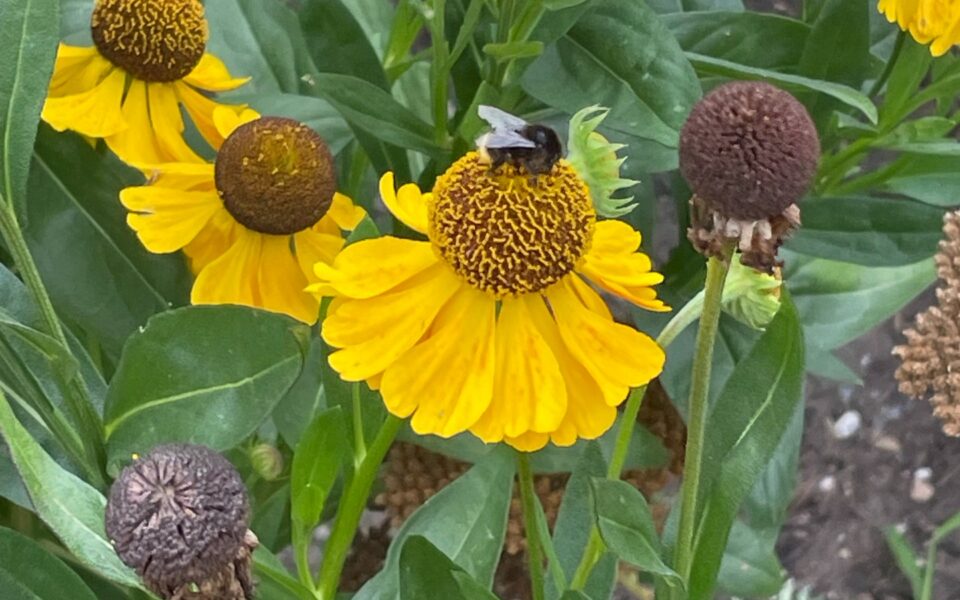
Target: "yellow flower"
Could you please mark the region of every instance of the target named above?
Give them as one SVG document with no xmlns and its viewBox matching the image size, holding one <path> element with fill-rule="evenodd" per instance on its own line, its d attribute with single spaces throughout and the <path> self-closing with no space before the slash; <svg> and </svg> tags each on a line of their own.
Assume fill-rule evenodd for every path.
<svg viewBox="0 0 960 600">
<path fill-rule="evenodd" d="M 127 222 L 150 252 L 167 253 L 184 249 L 197 276 L 190 295 L 194 304 L 240 304 L 285 313 L 306 323 L 316 322 L 320 302 L 304 288 L 315 280 L 312 267 L 317 261 L 332 261 L 344 243 L 341 231 L 353 229 L 366 214 L 347 197 L 337 192 L 333 158 L 322 139 L 308 127 L 288 118 L 262 117 L 249 109 L 238 116 L 232 110 L 219 109 L 213 118 L 219 134 L 225 139 L 214 163 L 177 162 L 157 165 L 147 185 L 125 188 L 119 198 L 129 212 Z"/>
<path fill-rule="evenodd" d="M 632 388 L 646 383 L 661 372 L 665 353 L 651 338 L 614 320 L 602 298 L 589 283 L 650 310 L 668 310 L 651 287 L 663 280 L 639 250 L 641 235 L 620 220 L 598 221 L 586 186 L 568 161 L 560 160 L 551 172 L 533 179 L 525 172 L 506 165 L 494 172 L 472 151 L 438 178 L 432 193 L 424 194 L 412 183 L 395 190 L 393 173 L 385 174 L 379 185 L 386 206 L 403 223 L 428 237 L 426 242 L 387 236 L 347 246 L 331 264 L 318 263 L 315 271 L 321 281 L 310 289 L 324 296 L 335 296 L 323 325 L 322 337 L 337 350 L 328 360 L 345 381 L 363 381 L 380 390 L 388 409 L 397 416 L 410 417 L 415 432 L 447 437 L 468 430 L 488 443 L 503 441 L 523 451 L 537 450 L 551 440 L 558 445 L 571 445 L 579 438 L 597 438 L 613 424 L 617 407 Z"/>
<path fill-rule="evenodd" d="M 208 32 L 203 6 L 198 0 L 97 0 L 91 22 L 93 47 L 60 46 L 42 118 L 58 131 L 72 130 L 91 138 L 104 139 L 111 150 L 126 162 L 137 165 L 201 160 L 183 139 L 182 105 L 203 137 L 216 149 L 224 141 L 213 122 L 213 111 L 222 105 L 210 99 L 207 93 L 230 90 L 244 84 L 248 79 L 233 79 L 220 59 L 205 52 Z M 229 107 L 239 114 L 243 106 Z"/>
<path fill-rule="evenodd" d="M 960 42 L 960 3 L 956 0 L 879 0 L 878 9 L 891 22 L 896 22 L 902 30 L 909 31 L 917 42 L 923 44 L 930 44 L 930 51 L 935 56 L 942 56 L 954 45 Z"/>
</svg>

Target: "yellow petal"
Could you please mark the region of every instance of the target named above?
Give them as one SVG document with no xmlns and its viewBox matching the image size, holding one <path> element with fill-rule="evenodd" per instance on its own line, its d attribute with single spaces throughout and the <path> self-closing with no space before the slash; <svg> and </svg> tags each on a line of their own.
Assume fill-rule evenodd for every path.
<svg viewBox="0 0 960 600">
<path fill-rule="evenodd" d="M 542 301 L 528 304 L 531 319 L 553 352 L 560 366 L 564 379 L 567 392 L 567 406 L 563 419 L 550 436 L 552 442 L 559 446 L 568 446 L 573 444 L 579 439 L 594 439 L 604 434 L 613 425 L 617 413 L 616 408 L 607 404 L 604 400 L 603 392 L 598 383 L 578 360 L 573 357 L 564 344 L 557 324 Z"/>
<path fill-rule="evenodd" d="M 189 86 L 182 83 L 175 83 L 176 94 L 179 100 L 184 106 L 198 130 L 211 147 L 218 150 L 225 139 L 221 134 L 216 125 L 213 116 L 216 109 L 223 107 L 234 110 L 239 115 L 245 110 L 244 106 L 227 105 L 221 104 L 199 93 Z"/>
<path fill-rule="evenodd" d="M 238 127 L 246 123 L 261 118 L 258 112 L 248 108 L 237 109 L 242 107 L 237 107 L 230 105 L 219 105 L 214 108 L 212 115 L 212 119 L 215 127 L 221 137 L 225 139 Z"/>
<path fill-rule="evenodd" d="M 196 274 L 212 262 L 216 260 L 230 249 L 237 238 L 245 232 L 245 228 L 237 223 L 226 210 L 221 210 L 214 213 L 207 226 L 200 230 L 195 238 L 183 248 L 192 272 Z"/>
<path fill-rule="evenodd" d="M 304 291 L 307 282 L 306 278 L 290 248 L 289 236 L 263 235 L 258 280 L 261 307 L 272 311 L 286 314 L 305 323 L 312 324 L 316 322 L 319 312 L 319 301 Z"/>
<path fill-rule="evenodd" d="M 115 68 L 98 84 L 88 91 L 72 95 L 46 99 L 41 118 L 58 131 L 72 130 L 91 137 L 100 138 L 112 135 L 126 128 L 127 124 L 121 115 L 121 105 L 126 77 L 124 71 Z"/>
<path fill-rule="evenodd" d="M 174 84 L 152 83 L 147 84 L 151 122 L 159 154 L 164 161 L 173 162 L 180 162 L 203 161 L 187 144 L 183 137 L 184 126 Z"/>
<path fill-rule="evenodd" d="M 645 384 L 661 372 L 665 358 L 663 350 L 650 338 L 634 329 L 613 321 L 592 311 L 583 304 L 565 281 L 563 285 L 553 286 L 546 292 L 562 338 L 571 355 L 581 363 L 602 388 L 605 401 L 614 406 L 623 401 L 629 388 Z"/>
<path fill-rule="evenodd" d="M 666 311 L 670 309 L 660 300 L 656 299 L 656 294 L 652 286 L 662 282 L 663 278 L 661 274 L 651 271 L 652 265 L 649 257 L 638 251 L 641 235 L 623 222 L 608 219 L 597 224 L 590 249 L 577 269 L 603 289 L 647 309 L 657 311 Z"/>
<path fill-rule="evenodd" d="M 215 260 L 206 265 L 199 273 L 192 289 L 191 300 L 193 304 L 235 304 L 256 307 L 260 301 L 256 293 L 262 241 L 263 236 L 247 230 L 243 230 L 228 250 Z"/>
<path fill-rule="evenodd" d="M 517 450 L 523 452 L 533 452 L 542 449 L 551 438 L 547 434 L 532 432 L 527 433 L 516 437 L 507 437 L 504 441 Z"/>
<path fill-rule="evenodd" d="M 360 205 L 355 205 L 351 199 L 347 196 L 339 193 L 335 193 L 331 205 L 324 218 L 330 217 L 341 230 L 351 231 L 356 228 L 366 215 L 366 211 Z"/>
<path fill-rule="evenodd" d="M 99 55 L 95 47 L 79 47 L 71 46 L 61 43 L 58 49 L 55 65 L 49 88 L 48 95 L 54 97 L 76 94 L 88 91 L 94 87 L 114 65 L 103 59 L 97 60 Z"/>
<path fill-rule="evenodd" d="M 192 241 L 207 224 L 215 212 L 223 210 L 221 201 L 214 192 L 187 192 L 182 190 L 152 186 L 138 186 L 124 189 L 120 193 L 121 203 L 131 212 L 127 217 L 127 223 L 136 233 L 142 244 L 149 250 L 156 253 L 167 253 L 179 250 Z"/>
<path fill-rule="evenodd" d="M 349 245 L 340 252 L 332 266 L 319 262 L 315 266 L 315 276 L 339 294 L 353 298 L 370 298 L 381 294 L 401 284 L 439 262 L 429 243 L 386 236 L 380 238 L 365 240 Z"/>
<path fill-rule="evenodd" d="M 401 221 L 413 230 L 426 234 L 428 226 L 427 205 L 423 198 L 419 187 L 411 183 L 403 186 L 395 192 L 393 172 L 387 172 L 381 177 L 379 186 L 381 198 L 388 209 Z"/>
<path fill-rule="evenodd" d="M 529 432 L 551 432 L 559 425 L 566 411 L 567 393 L 562 373 L 553 352 L 534 325 L 527 304 L 538 303 L 543 307 L 543 300 L 537 295 L 528 295 L 513 299 L 503 299 L 497 321 L 496 342 L 496 359 L 493 400 L 485 413 L 470 430 L 486 443 L 499 442 L 505 437 L 515 438 Z"/>
<path fill-rule="evenodd" d="M 190 85 L 209 91 L 225 91 L 234 89 L 246 83 L 251 78 L 232 78 L 224 63 L 217 57 L 209 53 L 204 53 L 197 65 L 183 80 Z"/>
<path fill-rule="evenodd" d="M 164 158 L 155 142 L 150 119 L 147 89 L 147 83 L 134 79 L 131 82 L 122 106 L 122 117 L 129 127 L 111 136 L 105 138 L 108 147 L 122 160 L 143 170 L 149 167 L 145 165 L 156 165 L 163 162 Z"/>
<path fill-rule="evenodd" d="M 407 352 L 384 372 L 380 390 L 388 410 L 399 416 L 406 416 L 413 412 L 411 427 L 418 434 L 432 434 L 447 437 L 466 431 L 485 412 L 491 401 L 494 383 L 495 324 L 496 302 L 483 293 L 468 286 L 463 286 L 444 308 L 440 320 L 445 324 L 435 328 L 428 337 Z"/>
<path fill-rule="evenodd" d="M 333 262 L 337 254 L 344 245 L 344 240 L 338 235 L 332 235 L 324 233 L 320 233 L 313 229 L 309 229 L 304 231 L 294 234 L 294 244 L 298 262 L 308 282 L 313 283 L 317 281 L 313 268 L 318 262 L 329 263 Z"/>
<path fill-rule="evenodd" d="M 211 163 L 199 162 L 171 162 L 154 164 L 138 165 L 145 170 L 150 184 L 159 187 L 173 188 L 188 191 L 208 191 L 216 193 L 214 178 L 215 172 L 215 165 Z"/>
<path fill-rule="evenodd" d="M 422 273 L 401 290 L 361 300 L 345 299 L 333 310 L 329 312 L 323 324 L 322 337 L 331 346 L 342 349 L 330 355 L 329 362 L 345 381 L 363 381 L 383 371 L 417 343 L 431 325 L 444 304 L 461 286 L 460 281 L 441 264 Z"/>
</svg>

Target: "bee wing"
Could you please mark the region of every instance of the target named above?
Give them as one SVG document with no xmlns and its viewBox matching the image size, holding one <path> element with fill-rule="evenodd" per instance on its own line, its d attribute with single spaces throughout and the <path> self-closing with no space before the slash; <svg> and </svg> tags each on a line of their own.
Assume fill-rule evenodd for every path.
<svg viewBox="0 0 960 600">
<path fill-rule="evenodd" d="M 525 127 L 528 123 L 520 118 L 495 107 L 488 105 L 480 105 L 478 108 L 478 116 L 490 124 L 493 129 L 498 130 L 507 130 L 516 131 Z"/>
<path fill-rule="evenodd" d="M 477 139 L 477 145 L 481 147 L 492 148 L 535 148 L 536 146 L 534 142 L 512 131 L 495 130 L 484 135 Z"/>
</svg>

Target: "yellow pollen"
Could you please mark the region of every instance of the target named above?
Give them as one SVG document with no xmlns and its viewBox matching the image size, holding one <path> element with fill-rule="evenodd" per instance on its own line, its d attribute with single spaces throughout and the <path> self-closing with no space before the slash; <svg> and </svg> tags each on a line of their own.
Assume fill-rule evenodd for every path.
<svg viewBox="0 0 960 600">
<path fill-rule="evenodd" d="M 205 50 L 208 34 L 203 5 L 197 0 L 97 0 L 91 19 L 91 31 L 93 40 L 100 53 L 114 64 L 122 68 L 138 79 L 153 82 L 170 82 L 183 78 L 198 64 Z"/>
<path fill-rule="evenodd" d="M 464 279 L 473 286 L 501 298 L 537 292 L 558 281 L 574 269 L 589 247 L 596 220 L 596 214 L 585 183 L 566 160 L 560 160 L 550 173 L 533 178 L 525 170 L 505 165 L 492 172 L 474 151 L 457 160 L 437 181 L 428 208 L 430 238 L 442 258 Z"/>
</svg>

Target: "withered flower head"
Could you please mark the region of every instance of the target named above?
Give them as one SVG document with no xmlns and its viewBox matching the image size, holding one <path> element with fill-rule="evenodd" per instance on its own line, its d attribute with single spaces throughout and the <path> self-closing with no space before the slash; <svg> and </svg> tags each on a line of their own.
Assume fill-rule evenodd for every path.
<svg viewBox="0 0 960 600">
<path fill-rule="evenodd" d="M 182 444 L 160 445 L 124 469 L 111 488 L 106 510 L 106 531 L 122 561 L 136 570 L 148 587 L 164 599 L 181 598 L 243 600 L 254 597 L 250 574 L 250 556 L 257 543 L 256 537 L 248 529 L 250 513 L 246 489 L 238 473 L 226 459 L 205 446 Z"/>
<path fill-rule="evenodd" d="M 935 259 L 941 284 L 937 291 L 937 306 L 932 306 L 917 315 L 914 327 L 903 331 L 908 343 L 894 348 L 893 353 L 899 356 L 903 362 L 896 372 L 900 392 L 919 399 L 929 395 L 935 413 L 943 422 L 944 433 L 951 436 L 960 436 L 960 212 L 947 213 L 944 219 L 945 239 L 941 241 Z"/>
<path fill-rule="evenodd" d="M 743 265 L 771 274 L 778 264 L 777 249 L 800 223 L 800 211 L 795 203 L 806 193 L 816 171 L 820 148 L 816 129 L 806 109 L 790 94 L 766 83 L 756 82 L 732 82 L 714 89 L 694 107 L 681 132 L 680 143 L 680 169 L 693 190 L 691 221 L 688 237 L 698 251 L 707 256 L 724 256 L 723 250 L 728 244 L 737 243 Z"/>
</svg>

